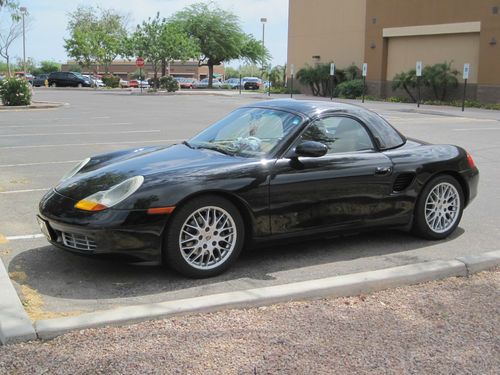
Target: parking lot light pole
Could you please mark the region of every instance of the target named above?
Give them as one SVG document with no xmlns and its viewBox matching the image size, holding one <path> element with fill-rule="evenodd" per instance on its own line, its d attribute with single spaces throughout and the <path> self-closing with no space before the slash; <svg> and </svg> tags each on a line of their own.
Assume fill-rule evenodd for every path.
<svg viewBox="0 0 500 375">
<path fill-rule="evenodd" d="M 260 20 L 262 24 L 262 47 L 265 47 L 265 25 L 267 21 L 267 18 L 261 18 Z M 264 58 L 265 54 L 262 59 L 262 73 L 264 73 Z"/>
<path fill-rule="evenodd" d="M 26 66 L 25 39 L 25 15 L 27 12 L 27 8 L 23 6 L 24 7 L 20 7 L 20 11 L 22 15 L 23 36 L 23 70 L 26 75 Z"/>
</svg>

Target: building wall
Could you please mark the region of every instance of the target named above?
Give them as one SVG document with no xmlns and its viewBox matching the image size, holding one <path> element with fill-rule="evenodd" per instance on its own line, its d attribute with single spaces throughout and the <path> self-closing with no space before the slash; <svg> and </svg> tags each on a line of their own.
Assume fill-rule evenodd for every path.
<svg viewBox="0 0 500 375">
<path fill-rule="evenodd" d="M 390 81 L 397 72 L 414 68 L 416 60 L 421 60 L 426 65 L 453 60 L 453 67 L 461 73 L 465 62 L 471 64 L 470 89 L 475 89 L 469 97 L 488 102 L 500 102 L 500 0 L 289 0 L 288 64 L 294 64 L 296 71 L 306 64 L 334 61 L 340 69 L 354 62 L 358 67 L 364 62 L 368 63 L 367 85 L 370 93 L 383 96 L 390 94 Z M 320 55 L 319 59 L 312 58 Z"/>
<path fill-rule="evenodd" d="M 290 70 L 290 65 L 294 64 L 296 71 L 307 64 L 312 65 L 319 62 L 324 63 L 335 62 L 339 68 L 347 67 L 353 63 L 359 66 L 363 63 L 365 30 L 365 20 L 366 0 L 351 0 L 347 1 L 325 0 L 289 0 L 289 9 L 288 50 L 288 74 Z M 319 55 L 319 58 L 312 58 Z"/>
</svg>

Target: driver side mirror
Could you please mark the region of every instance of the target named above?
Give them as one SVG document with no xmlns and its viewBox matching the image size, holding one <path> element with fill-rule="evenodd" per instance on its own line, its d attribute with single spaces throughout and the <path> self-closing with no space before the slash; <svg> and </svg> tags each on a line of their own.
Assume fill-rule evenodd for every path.
<svg viewBox="0 0 500 375">
<path fill-rule="evenodd" d="M 325 155 L 328 151 L 328 147 L 324 144 L 319 142 L 313 141 L 304 141 L 296 146 L 295 151 L 295 156 L 314 157 L 320 157 Z"/>
</svg>

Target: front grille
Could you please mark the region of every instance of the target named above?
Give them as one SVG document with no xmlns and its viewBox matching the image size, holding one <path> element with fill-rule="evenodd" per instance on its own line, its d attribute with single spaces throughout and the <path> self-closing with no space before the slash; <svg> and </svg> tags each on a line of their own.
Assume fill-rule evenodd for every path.
<svg viewBox="0 0 500 375">
<path fill-rule="evenodd" d="M 410 186 L 413 181 L 415 177 L 413 173 L 402 173 L 397 176 L 393 185 L 393 191 L 396 192 L 400 192 L 404 190 Z"/>
<path fill-rule="evenodd" d="M 65 246 L 71 248 L 78 250 L 82 250 L 87 251 L 95 250 L 97 247 L 96 243 L 90 238 L 84 235 L 69 233 L 65 232 L 61 232 L 62 241 Z"/>
</svg>

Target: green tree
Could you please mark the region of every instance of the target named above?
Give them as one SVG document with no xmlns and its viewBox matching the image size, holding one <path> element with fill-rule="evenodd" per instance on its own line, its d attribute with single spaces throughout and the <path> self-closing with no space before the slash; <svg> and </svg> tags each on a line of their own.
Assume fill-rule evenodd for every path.
<svg viewBox="0 0 500 375">
<path fill-rule="evenodd" d="M 244 33 L 240 27 L 238 17 L 234 14 L 215 7 L 212 4 L 198 3 L 187 7 L 174 15 L 174 19 L 180 22 L 180 23 L 190 36 L 195 39 L 198 44 L 200 52 L 199 66 L 208 66 L 209 72 L 209 79 L 208 86 L 212 87 L 213 72 L 214 66 L 226 62 L 237 59 L 241 59 L 251 63 L 261 62 L 263 64 L 269 57 L 267 50 L 262 44 L 251 36 Z"/>
<path fill-rule="evenodd" d="M 234 78 L 239 78 L 240 73 L 239 70 L 236 69 L 231 67 L 225 67 L 225 71 L 224 73 L 225 79 Z"/>
<path fill-rule="evenodd" d="M 157 82 L 158 72 L 161 66 L 164 76 L 166 63 L 176 60 L 186 61 L 188 59 L 198 56 L 199 52 L 197 43 L 189 37 L 180 24 L 174 21 L 168 21 L 164 18 L 160 18 L 160 14 L 158 12 L 155 18 L 150 18 L 138 25 L 135 31 L 127 41 L 127 56 L 140 56 L 144 58 L 152 65 L 154 76 L 154 82 Z"/>
<path fill-rule="evenodd" d="M 65 48 L 69 56 L 73 58 L 83 67 L 90 68 L 92 64 L 103 65 L 107 74 L 109 70 L 109 66 L 117 56 L 123 53 L 123 44 L 126 37 L 126 17 L 113 10 L 96 8 L 89 6 L 79 6 L 75 12 L 69 14 L 68 29 L 70 36 L 65 42 Z"/>
<path fill-rule="evenodd" d="M 15 41 L 22 35 L 23 31 L 22 23 L 20 22 L 21 18 L 21 14 L 19 9 L 19 5 L 17 1 L 5 1 L 1 4 L 0 11 L 0 56 L 4 58 L 6 62 L 8 76 L 11 76 L 10 55 L 10 48 Z"/>
<path fill-rule="evenodd" d="M 456 88 L 458 85 L 457 75 L 460 73 L 455 69 L 451 69 L 452 62 L 446 62 L 445 62 L 432 65 L 433 66 L 425 66 L 422 72 L 422 76 L 424 85 L 431 88 L 435 96 L 436 100 L 444 101 L 446 99 L 449 88 Z"/>
<path fill-rule="evenodd" d="M 37 67 L 33 70 L 33 74 L 37 75 L 40 74 L 48 74 L 52 72 L 59 71 L 61 70 L 61 64 L 57 62 L 53 61 L 45 60 L 40 62 L 39 66 Z"/>
<path fill-rule="evenodd" d="M 335 90 L 337 85 L 346 80 L 346 75 L 343 69 L 336 69 L 334 78 L 332 87 L 332 80 L 330 76 L 330 63 L 325 63 L 319 64 L 313 67 L 307 65 L 299 70 L 296 75 L 297 78 L 301 84 L 309 86 L 314 96 L 326 96 L 330 94 L 331 90 Z"/>
<path fill-rule="evenodd" d="M 414 95 L 411 90 L 417 88 L 417 80 L 415 68 L 406 72 L 402 72 L 395 75 L 392 82 L 392 90 L 404 89 L 407 94 L 413 102 L 416 102 L 416 99 Z"/>
</svg>

